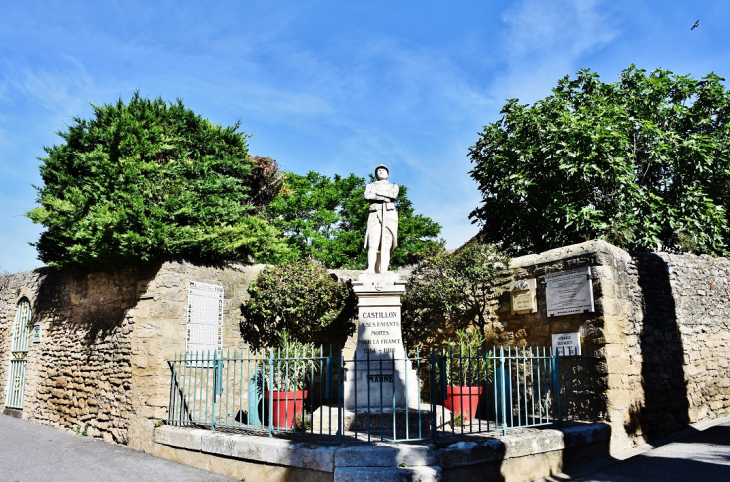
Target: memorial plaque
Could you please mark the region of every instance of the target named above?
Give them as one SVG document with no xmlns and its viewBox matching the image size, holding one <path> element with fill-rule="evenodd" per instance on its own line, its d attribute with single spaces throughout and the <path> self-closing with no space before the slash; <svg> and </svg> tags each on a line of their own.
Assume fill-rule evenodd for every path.
<svg viewBox="0 0 730 482">
<path fill-rule="evenodd" d="M 567 315 L 594 311 L 594 303 L 590 267 L 586 267 L 567 271 L 545 275 L 546 283 L 546 301 L 548 317 Z"/>
<path fill-rule="evenodd" d="M 382 359 L 397 359 L 404 358 L 404 350 L 401 333 L 400 307 L 360 307 L 358 327 L 357 356 L 359 360 L 369 358 L 378 360 L 382 354 Z"/>
<path fill-rule="evenodd" d="M 581 347 L 580 334 L 576 332 L 577 333 L 552 334 L 552 348 L 553 356 L 557 356 L 559 354 L 560 356 L 581 355 Z"/>
<path fill-rule="evenodd" d="M 148 280 L 141 280 L 137 282 L 137 295 L 138 299 L 153 299 L 155 295 L 155 285 L 154 280 L 150 279 Z"/>
<path fill-rule="evenodd" d="M 534 313 L 537 311 L 536 292 L 536 279 L 532 278 L 533 279 L 519 280 L 513 283 L 511 294 L 512 304 L 512 314 Z"/>
<path fill-rule="evenodd" d="M 187 315 L 186 353 L 195 355 L 196 351 L 200 356 L 216 350 L 220 356 L 222 348 L 223 315 L 224 299 L 224 290 L 222 286 L 198 282 L 190 280 Z"/>
</svg>

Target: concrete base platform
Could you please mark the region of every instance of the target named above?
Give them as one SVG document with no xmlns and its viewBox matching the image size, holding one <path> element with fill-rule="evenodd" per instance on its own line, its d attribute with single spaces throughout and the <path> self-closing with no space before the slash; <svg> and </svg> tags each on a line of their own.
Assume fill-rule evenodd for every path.
<svg viewBox="0 0 730 482">
<path fill-rule="evenodd" d="M 222 433 L 182 427 L 165 426 L 155 429 L 154 454 L 180 462 L 249 481 L 330 481 L 334 482 L 367 481 L 463 482 L 478 481 L 520 482 L 534 480 L 609 456 L 610 426 L 603 423 L 573 424 L 563 429 L 524 429 L 501 436 L 490 434 L 471 435 L 444 447 L 422 444 L 415 445 L 378 443 L 335 446 L 324 446 L 261 436 Z"/>
</svg>

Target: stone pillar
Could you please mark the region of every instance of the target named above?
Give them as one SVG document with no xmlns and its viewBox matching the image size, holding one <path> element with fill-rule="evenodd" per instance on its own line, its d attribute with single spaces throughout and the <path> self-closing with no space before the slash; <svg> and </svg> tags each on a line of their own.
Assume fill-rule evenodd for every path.
<svg viewBox="0 0 730 482">
<path fill-rule="evenodd" d="M 416 372 L 406 360 L 406 352 L 403 345 L 401 325 L 401 298 L 405 291 L 405 281 L 400 280 L 397 274 L 393 272 L 383 273 L 361 273 L 357 281 L 353 281 L 353 287 L 358 299 L 358 323 L 357 342 L 354 360 L 345 360 L 345 408 L 349 410 L 369 408 L 393 408 L 394 402 L 393 395 L 395 391 L 395 408 L 404 408 L 406 404 L 406 392 L 409 406 L 417 406 L 420 392 Z"/>
</svg>

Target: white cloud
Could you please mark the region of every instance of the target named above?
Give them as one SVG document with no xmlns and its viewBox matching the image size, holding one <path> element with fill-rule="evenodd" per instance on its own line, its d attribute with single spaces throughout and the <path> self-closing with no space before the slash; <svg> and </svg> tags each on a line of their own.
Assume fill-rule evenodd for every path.
<svg viewBox="0 0 730 482">
<path fill-rule="evenodd" d="M 532 102 L 547 95 L 558 79 L 583 67 L 579 62 L 587 55 L 611 42 L 618 34 L 617 20 L 613 18 L 604 0 L 525 0 L 505 13 L 502 18 L 507 27 L 502 38 L 505 68 L 503 73 L 494 82 L 493 89 L 500 98 L 518 98 L 523 102 Z"/>
</svg>

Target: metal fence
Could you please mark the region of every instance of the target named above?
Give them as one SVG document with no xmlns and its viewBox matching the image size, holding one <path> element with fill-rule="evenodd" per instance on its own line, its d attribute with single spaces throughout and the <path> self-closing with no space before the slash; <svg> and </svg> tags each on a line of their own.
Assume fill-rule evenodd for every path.
<svg viewBox="0 0 730 482">
<path fill-rule="evenodd" d="M 457 434 L 499 431 L 504 434 L 509 429 L 532 427 L 574 421 L 595 421 L 603 417 L 599 401 L 596 374 L 596 357 L 592 351 L 586 354 L 560 353 L 553 355 L 549 347 L 497 347 L 484 352 L 464 353 L 443 349 L 432 357 L 436 369 L 432 372 L 437 388 L 435 409 L 440 412 L 440 419 L 444 421 L 434 432 L 434 439 Z"/>
<path fill-rule="evenodd" d="M 229 429 L 299 433 L 319 436 L 322 443 L 340 443 L 342 432 L 340 421 L 341 396 L 333 382 L 340 377 L 334 373 L 341 369 L 338 357 L 321 349 L 308 352 L 294 352 L 287 356 L 280 351 L 271 349 L 259 352 L 246 350 L 228 352 L 224 355 L 214 352 L 183 354 L 168 362 L 171 369 L 171 383 L 168 424 L 191 425 L 207 427 L 213 430 Z"/>
<path fill-rule="evenodd" d="M 366 442 L 431 441 L 439 444 L 464 434 L 489 432 L 562 423 L 566 421 L 594 421 L 602 418 L 594 353 L 553 355 L 548 347 L 498 347 L 484 351 L 460 353 L 452 348 L 433 350 L 429 355 L 395 359 L 380 355 L 363 359 L 342 359 L 339 349 L 321 347 L 310 352 L 287 354 L 269 349 L 262 352 L 236 351 L 222 355 L 216 352 L 181 355 L 170 361 L 171 383 L 168 424 L 203 426 L 215 430 L 232 429 L 274 433 L 299 434 L 319 443 Z"/>
</svg>

